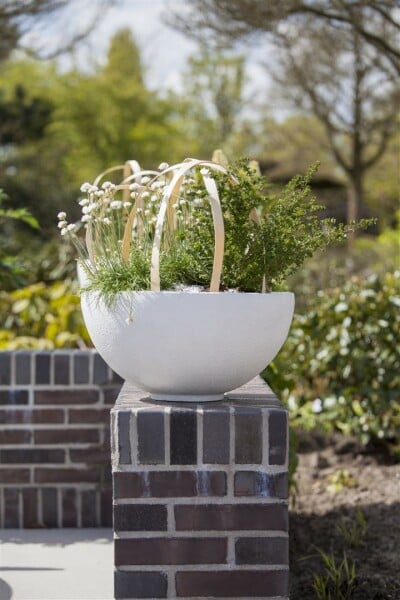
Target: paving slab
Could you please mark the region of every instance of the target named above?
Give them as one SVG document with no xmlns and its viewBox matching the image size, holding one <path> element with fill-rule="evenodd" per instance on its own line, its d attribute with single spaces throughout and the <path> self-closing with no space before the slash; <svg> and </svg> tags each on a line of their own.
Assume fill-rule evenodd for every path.
<svg viewBox="0 0 400 600">
<path fill-rule="evenodd" d="M 113 600 L 113 554 L 112 529 L 51 529 L 41 530 L 6 529 L 0 530 L 0 600 Z"/>
</svg>

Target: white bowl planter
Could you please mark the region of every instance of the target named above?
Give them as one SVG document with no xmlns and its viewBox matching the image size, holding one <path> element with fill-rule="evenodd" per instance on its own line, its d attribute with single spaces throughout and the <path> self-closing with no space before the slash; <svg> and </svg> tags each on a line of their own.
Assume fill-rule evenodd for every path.
<svg viewBox="0 0 400 600">
<path fill-rule="evenodd" d="M 156 400 L 193 401 L 208 401 L 221 399 L 224 393 L 244 384 L 262 371 L 273 359 L 286 339 L 294 311 L 294 295 L 288 292 L 276 293 L 226 293 L 156 292 L 145 291 L 141 292 L 125 292 L 118 294 L 115 305 L 109 309 L 95 292 L 82 293 L 82 309 L 86 325 L 95 346 L 104 359 L 121 377 L 147 391 Z"/>
</svg>

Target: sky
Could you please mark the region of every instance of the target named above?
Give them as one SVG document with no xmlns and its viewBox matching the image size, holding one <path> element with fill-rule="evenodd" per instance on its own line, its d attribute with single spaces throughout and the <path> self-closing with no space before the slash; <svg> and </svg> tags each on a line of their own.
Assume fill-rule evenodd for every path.
<svg viewBox="0 0 400 600">
<path fill-rule="evenodd" d="M 187 59 L 192 54 L 196 54 L 197 44 L 165 24 L 163 18 L 171 8 L 184 10 L 188 0 L 119 0 L 116 6 L 108 9 L 97 24 L 92 34 L 71 54 L 62 56 L 58 60 L 62 69 L 67 69 L 75 64 L 84 69 L 90 69 L 91 65 L 104 61 L 110 39 L 117 30 L 126 27 L 130 27 L 141 49 L 147 84 L 158 89 L 180 89 Z M 60 44 L 60 39 L 68 40 L 73 34 L 85 28 L 86 24 L 90 23 L 100 0 L 71 0 L 70 7 L 64 14 L 62 19 L 47 19 L 40 26 L 30 30 L 26 36 L 26 42 L 49 53 Z M 248 93 L 252 94 L 268 85 L 265 69 L 260 64 L 265 55 L 266 46 L 253 48 L 242 47 L 241 52 L 245 54 L 247 59 Z"/>
</svg>

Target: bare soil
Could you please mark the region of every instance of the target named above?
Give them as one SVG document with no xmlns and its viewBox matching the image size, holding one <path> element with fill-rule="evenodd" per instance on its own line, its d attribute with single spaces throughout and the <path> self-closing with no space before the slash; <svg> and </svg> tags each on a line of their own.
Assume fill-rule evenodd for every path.
<svg viewBox="0 0 400 600">
<path fill-rule="evenodd" d="M 335 556 L 338 561 L 342 560 L 345 552 L 350 562 L 354 561 L 356 572 L 355 590 L 348 596 L 342 595 L 345 600 L 400 600 L 400 464 L 394 464 L 384 452 L 374 449 L 366 450 L 350 439 L 314 434 L 301 437 L 299 441 L 299 463 L 296 476 L 298 490 L 291 508 L 290 520 L 291 600 L 316 600 L 318 596 L 312 588 L 315 574 L 326 575 L 321 557 L 316 548 Z M 357 521 L 356 514 L 357 509 L 361 510 L 366 522 L 366 535 L 357 535 L 352 546 L 338 529 L 343 524 L 348 532 Z M 336 492 L 329 488 L 333 475 L 339 471 L 347 470 L 351 478 L 341 490 Z"/>
</svg>

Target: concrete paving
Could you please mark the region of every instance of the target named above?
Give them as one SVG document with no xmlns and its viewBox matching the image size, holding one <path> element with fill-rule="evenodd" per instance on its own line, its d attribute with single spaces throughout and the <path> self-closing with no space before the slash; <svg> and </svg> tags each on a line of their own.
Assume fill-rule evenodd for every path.
<svg viewBox="0 0 400 600">
<path fill-rule="evenodd" d="M 113 554 L 112 533 L 111 529 L 70 529 L 30 530 L 2 529 L 0 533 L 0 600 L 113 600 Z"/>
</svg>

